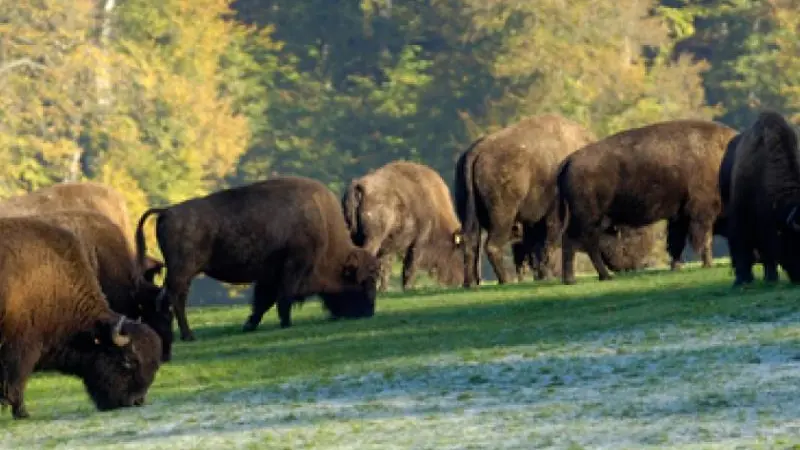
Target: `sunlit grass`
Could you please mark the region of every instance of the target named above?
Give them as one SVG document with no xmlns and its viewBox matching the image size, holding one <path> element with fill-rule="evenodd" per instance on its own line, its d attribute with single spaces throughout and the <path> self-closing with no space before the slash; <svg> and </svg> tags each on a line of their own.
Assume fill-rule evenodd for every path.
<svg viewBox="0 0 800 450">
<path fill-rule="evenodd" d="M 0 420 L 0 448 L 129 446 L 140 448 L 418 448 L 628 448 L 690 446 L 729 448 L 774 443 L 789 445 L 800 427 L 800 301 L 800 291 L 783 282 L 776 286 L 757 285 L 746 290 L 732 290 L 730 269 L 725 264 L 708 270 L 689 267 L 680 272 L 652 271 L 623 275 L 603 284 L 588 276 L 572 287 L 556 282 L 483 287 L 474 290 L 425 288 L 412 293 L 390 293 L 380 298 L 377 315 L 369 320 L 328 322 L 316 301 L 294 310 L 294 328 L 279 330 L 274 311 L 269 313 L 256 333 L 243 334 L 240 327 L 249 309 L 244 306 L 190 308 L 190 320 L 199 340 L 175 345 L 173 361 L 162 368 L 145 407 L 106 413 L 95 412 L 78 381 L 55 375 L 36 375 L 26 393 L 32 420 L 13 423 L 7 411 Z"/>
</svg>

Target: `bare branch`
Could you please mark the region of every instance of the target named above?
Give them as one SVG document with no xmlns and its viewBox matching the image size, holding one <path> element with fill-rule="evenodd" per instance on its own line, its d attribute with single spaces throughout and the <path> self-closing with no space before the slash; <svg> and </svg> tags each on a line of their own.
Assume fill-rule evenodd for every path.
<svg viewBox="0 0 800 450">
<path fill-rule="evenodd" d="M 26 66 L 42 70 L 46 68 L 44 65 L 37 63 L 32 60 L 28 58 L 23 58 L 11 62 L 0 67 L 0 75 L 4 74 L 4 73 L 15 69 L 22 66 Z"/>
</svg>

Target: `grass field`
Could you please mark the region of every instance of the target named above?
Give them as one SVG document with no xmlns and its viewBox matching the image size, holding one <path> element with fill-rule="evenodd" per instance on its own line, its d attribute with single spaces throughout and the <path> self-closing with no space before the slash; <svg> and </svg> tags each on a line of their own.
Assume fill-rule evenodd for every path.
<svg viewBox="0 0 800 450">
<path fill-rule="evenodd" d="M 176 345 L 173 361 L 162 368 L 144 407 L 104 413 L 95 412 L 77 380 L 55 375 L 36 375 L 26 391 L 31 420 L 14 423 L 6 410 L 0 418 L 0 447 L 12 449 L 55 448 L 221 448 L 319 449 L 692 448 L 800 448 L 800 291 L 785 283 L 733 291 L 728 266 L 703 270 L 689 267 L 678 273 L 659 271 L 619 276 L 612 282 L 599 283 L 592 276 L 571 287 L 556 283 L 486 286 L 473 291 L 428 289 L 411 294 L 389 294 L 379 299 L 377 316 L 365 321 L 326 322 L 316 301 L 295 310 L 295 327 L 280 331 L 274 311 L 269 313 L 256 334 L 239 332 L 248 310 L 242 306 L 190 308 L 190 319 L 199 341 Z"/>
</svg>

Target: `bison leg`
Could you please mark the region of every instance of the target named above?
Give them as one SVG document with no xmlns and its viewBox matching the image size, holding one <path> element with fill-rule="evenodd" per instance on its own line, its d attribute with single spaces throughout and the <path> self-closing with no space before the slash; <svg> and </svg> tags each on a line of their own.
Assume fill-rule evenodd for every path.
<svg viewBox="0 0 800 450">
<path fill-rule="evenodd" d="M 3 402 L 9 404 L 12 409 L 12 417 L 15 419 L 23 419 L 29 417 L 24 401 L 24 392 L 28 379 L 33 371 L 40 355 L 39 349 L 34 348 L 25 348 L 15 343 L 6 342 L 4 345 L 0 346 L 0 357 L 2 372 L 3 390 L 2 394 Z"/>
<path fill-rule="evenodd" d="M 712 246 L 712 237 L 713 221 L 701 221 L 695 220 L 690 223 L 689 235 L 693 249 L 697 253 L 701 255 L 702 263 L 702 267 L 707 268 L 711 267 L 713 263 Z"/>
<path fill-rule="evenodd" d="M 576 250 L 576 242 L 565 234 L 562 238 L 562 283 L 568 285 L 576 284 L 576 280 L 574 270 L 574 262 Z"/>
<path fill-rule="evenodd" d="M 512 250 L 512 255 L 518 280 L 518 282 L 523 282 L 527 270 L 526 270 L 530 260 L 527 248 L 523 242 L 517 242 L 512 244 L 511 248 Z"/>
<path fill-rule="evenodd" d="M 378 288 L 377 286 L 379 292 L 386 292 L 390 284 L 390 281 L 392 265 L 394 259 L 394 255 L 390 253 L 386 253 L 380 257 L 380 277 L 378 281 Z"/>
<path fill-rule="evenodd" d="M 672 271 L 680 268 L 682 255 L 689 232 L 689 222 L 688 218 L 682 217 L 677 219 L 672 219 L 668 222 L 667 229 L 667 250 L 671 258 L 670 266 Z"/>
<path fill-rule="evenodd" d="M 600 238 L 600 232 L 590 232 L 587 236 L 584 246 L 585 250 L 591 261 L 591 262 L 598 274 L 600 281 L 612 280 L 612 277 L 603 261 L 599 242 Z"/>
<path fill-rule="evenodd" d="M 754 279 L 752 268 L 754 263 L 754 245 L 752 233 L 747 232 L 750 230 L 742 230 L 740 226 L 734 220 L 729 223 L 728 241 L 729 249 L 734 268 L 735 277 L 734 286 L 739 286 L 752 283 Z"/>
<path fill-rule="evenodd" d="M 763 237 L 758 249 L 760 254 L 764 272 L 764 281 L 768 283 L 773 283 L 778 281 L 779 277 L 777 269 L 777 264 L 780 247 L 777 236 L 771 234 Z"/>
<path fill-rule="evenodd" d="M 187 298 L 190 285 L 190 277 L 179 277 L 174 270 L 167 269 L 167 277 L 164 287 L 169 303 L 174 309 L 174 315 L 177 320 L 182 341 L 194 341 L 195 337 L 189 326 L 186 311 Z"/>
<path fill-rule="evenodd" d="M 505 266 L 503 247 L 509 240 L 510 227 L 497 227 L 493 230 L 489 231 L 486 243 L 486 250 L 488 258 L 497 277 L 498 284 L 506 284 L 509 280 L 509 276 Z"/>
<path fill-rule="evenodd" d="M 412 244 L 407 250 L 403 261 L 402 276 L 402 284 L 403 290 L 408 290 L 413 288 L 413 284 L 415 280 L 419 264 L 419 250 L 415 244 Z"/>
<path fill-rule="evenodd" d="M 254 331 L 262 321 L 264 314 L 270 310 L 275 305 L 277 298 L 274 291 L 274 288 L 270 280 L 259 280 L 254 283 L 253 293 L 251 307 L 251 313 L 243 325 L 243 331 L 246 332 Z"/>
</svg>

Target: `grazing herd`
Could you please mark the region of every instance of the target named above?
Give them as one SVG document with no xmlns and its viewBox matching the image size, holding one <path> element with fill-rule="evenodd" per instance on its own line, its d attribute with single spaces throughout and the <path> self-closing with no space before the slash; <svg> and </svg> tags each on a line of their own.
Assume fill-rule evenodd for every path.
<svg viewBox="0 0 800 450">
<path fill-rule="evenodd" d="M 145 211 L 133 228 L 122 195 L 98 183 L 64 183 L 0 201 L 0 405 L 10 406 L 13 418 L 28 417 L 22 393 L 33 371 L 57 371 L 81 378 L 97 409 L 105 410 L 142 404 L 161 364 L 172 360 L 173 323 L 176 319 L 182 341 L 195 340 L 185 312 L 191 279 L 201 273 L 222 282 L 254 285 L 250 312 L 241 329 L 253 332 L 274 305 L 282 328 L 290 327 L 292 305 L 318 295 L 332 319 L 365 318 L 375 315 L 377 293 L 387 289 L 393 258 L 402 258 L 402 288 L 411 289 L 419 271 L 427 272 L 442 285 L 472 287 L 480 284 L 480 261 L 484 249 L 500 284 L 512 281 L 503 254 L 510 243 L 518 280 L 530 268 L 538 281 L 556 274 L 555 251 L 561 247 L 560 275 L 564 284 L 575 283 L 575 251 L 585 251 L 602 281 L 611 279 L 610 272 L 644 268 L 659 236 L 656 222 L 667 221 L 666 245 L 672 270 L 678 269 L 687 238 L 706 266 L 711 266 L 711 239 L 714 234 L 728 238 L 736 286 L 753 282 L 752 266 L 759 260 L 764 266 L 766 281 L 777 281 L 779 265 L 794 283 L 800 282 L 800 153 L 797 129 L 778 113 L 764 112 L 742 133 L 712 121 L 677 120 L 626 130 L 599 140 L 580 125 L 556 115 L 533 116 L 475 141 L 456 161 L 453 198 L 442 176 L 425 165 L 397 160 L 350 181 L 340 199 L 322 183 L 304 177 L 282 176 Z M 155 215 L 155 234 L 164 262 L 147 256 L 143 227 Z M 155 279 L 166 270 L 162 287 Z"/>
</svg>

